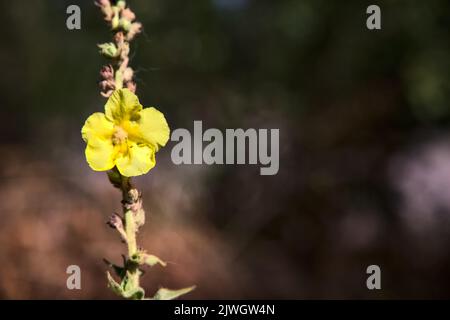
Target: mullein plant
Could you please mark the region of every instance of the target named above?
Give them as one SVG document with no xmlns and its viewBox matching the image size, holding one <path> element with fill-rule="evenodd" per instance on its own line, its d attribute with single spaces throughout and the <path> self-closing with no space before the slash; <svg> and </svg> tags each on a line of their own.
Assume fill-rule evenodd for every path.
<svg viewBox="0 0 450 320">
<path fill-rule="evenodd" d="M 136 238 L 139 228 L 145 224 L 145 217 L 141 193 L 132 185 L 131 178 L 148 173 L 156 164 L 155 155 L 161 147 L 165 146 L 169 138 L 170 130 L 163 113 L 152 107 L 144 108 L 135 94 L 136 84 L 133 78 L 134 71 L 128 65 L 129 61 L 130 43 L 141 31 L 142 25 L 135 21 L 135 14 L 124 1 L 99 0 L 94 3 L 101 9 L 105 20 L 113 31 L 113 41 L 99 45 L 100 53 L 111 61 L 103 67 L 100 72 L 101 79 L 100 84 L 101 93 L 107 100 L 103 112 L 96 112 L 88 117 L 81 131 L 83 140 L 87 143 L 85 154 L 89 166 L 96 171 L 107 171 L 108 177 L 112 185 L 121 191 L 123 215 L 114 213 L 107 224 L 118 232 L 122 240 L 127 246 L 127 256 L 123 255 L 123 265 L 116 265 L 105 260 L 115 273 L 115 278 L 107 271 L 108 286 L 121 297 L 129 299 L 145 299 L 166 300 L 176 298 L 191 291 L 194 287 L 175 290 L 161 288 L 150 298 L 146 297 L 144 289 L 140 285 L 140 277 L 143 273 L 141 267 L 166 266 L 166 262 L 138 247 Z"/>
</svg>

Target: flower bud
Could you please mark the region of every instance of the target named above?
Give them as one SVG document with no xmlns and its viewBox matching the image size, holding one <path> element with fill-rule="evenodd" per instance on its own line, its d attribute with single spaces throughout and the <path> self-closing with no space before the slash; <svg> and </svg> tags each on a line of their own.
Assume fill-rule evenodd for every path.
<svg viewBox="0 0 450 320">
<path fill-rule="evenodd" d="M 97 0 L 96 2 L 95 0 L 95 5 L 97 5 L 101 10 L 105 17 L 106 22 L 107 21 L 111 21 L 113 14 L 113 10 L 111 6 L 110 0 Z"/>
<path fill-rule="evenodd" d="M 136 91 L 136 83 L 133 81 L 130 81 L 126 82 L 125 86 L 132 92 L 135 93 Z"/>
<path fill-rule="evenodd" d="M 110 65 L 104 65 L 100 71 L 100 75 L 102 79 L 106 80 L 110 80 L 114 78 L 114 71 L 112 66 Z"/>
<path fill-rule="evenodd" d="M 120 18 L 119 24 L 122 29 L 127 32 L 129 31 L 131 26 L 131 22 L 129 20 L 122 18 L 121 20 Z"/>
<path fill-rule="evenodd" d="M 119 17 L 118 14 L 115 13 L 111 21 L 111 26 L 112 30 L 116 30 L 119 27 L 120 23 Z"/>
<path fill-rule="evenodd" d="M 115 84 L 113 79 L 108 79 L 110 80 L 103 80 L 99 82 L 99 86 L 101 90 L 101 91 L 106 92 L 110 90 L 114 90 L 115 88 Z"/>
<path fill-rule="evenodd" d="M 106 91 L 108 88 L 108 81 L 106 80 L 101 81 L 99 82 L 99 86 L 102 91 Z"/>
<path fill-rule="evenodd" d="M 117 214 L 115 213 L 114 212 L 107 223 L 110 227 L 117 230 L 121 236 L 122 239 L 125 243 L 127 240 L 127 236 L 124 227 L 123 219 Z"/>
<path fill-rule="evenodd" d="M 135 20 L 136 17 L 134 13 L 131 9 L 127 8 L 121 11 L 121 17 L 131 22 L 134 20 Z"/>
<path fill-rule="evenodd" d="M 125 9 L 126 3 L 126 1 L 122 0 L 118 0 L 116 4 L 116 6 L 120 9 Z"/>
<path fill-rule="evenodd" d="M 119 51 L 117 47 L 116 47 L 114 43 L 104 43 L 97 46 L 100 48 L 100 53 L 106 57 L 111 58 L 115 58 L 119 55 Z"/>
<path fill-rule="evenodd" d="M 110 5 L 110 0 L 96 0 L 95 3 L 97 6 L 101 7 L 110 6 L 111 4 Z"/>
<path fill-rule="evenodd" d="M 139 33 L 141 32 L 142 28 L 142 24 L 138 22 L 135 22 L 130 25 L 129 30 L 127 34 L 127 40 L 130 41 Z"/>
<path fill-rule="evenodd" d="M 126 82 L 131 81 L 133 78 L 134 73 L 132 68 L 128 67 L 124 70 L 123 75 L 123 81 Z"/>
<path fill-rule="evenodd" d="M 115 43 L 116 43 L 120 46 L 124 41 L 125 38 L 123 33 L 124 32 L 120 31 L 118 32 L 114 35 L 114 39 Z"/>
<path fill-rule="evenodd" d="M 123 221 L 121 217 L 118 214 L 114 213 L 110 218 L 110 220 L 106 223 L 112 228 L 119 229 L 123 229 Z"/>
</svg>

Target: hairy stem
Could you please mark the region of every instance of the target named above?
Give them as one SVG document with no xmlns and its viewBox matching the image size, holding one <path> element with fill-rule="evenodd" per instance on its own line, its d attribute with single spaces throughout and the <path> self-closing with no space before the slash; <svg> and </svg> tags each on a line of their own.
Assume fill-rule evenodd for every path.
<svg viewBox="0 0 450 320">
<path fill-rule="evenodd" d="M 140 194 L 138 190 L 131 185 L 131 178 L 123 176 L 117 171 L 121 181 L 120 188 L 122 192 L 122 200 L 124 216 L 124 223 L 128 253 L 127 262 L 125 266 L 128 279 L 129 286 L 135 288 L 140 288 L 140 277 L 141 273 L 136 262 L 136 256 L 138 256 L 137 234 L 139 226 L 139 216 L 145 214 L 142 207 L 142 203 Z"/>
<path fill-rule="evenodd" d="M 142 206 L 140 202 L 140 197 L 138 196 L 139 192 L 131 186 L 131 179 L 123 176 L 119 174 L 121 179 L 122 201 L 123 207 L 126 239 L 127 239 L 128 254 L 128 258 L 131 259 L 137 252 L 137 242 L 136 238 L 137 228 L 136 219 L 137 209 L 142 210 Z"/>
<path fill-rule="evenodd" d="M 125 213 L 125 214 L 126 236 L 127 234 L 128 255 L 130 257 L 132 257 L 137 251 L 136 231 L 135 224 L 135 220 L 133 216 L 133 212 L 130 210 Z"/>
<path fill-rule="evenodd" d="M 125 224 L 127 237 L 128 255 L 128 260 L 131 261 L 133 256 L 137 253 L 136 231 L 134 215 L 132 211 L 128 210 L 125 214 Z M 140 272 L 136 264 L 132 263 L 132 264 L 128 266 L 128 281 L 131 282 L 134 288 L 140 288 Z"/>
</svg>

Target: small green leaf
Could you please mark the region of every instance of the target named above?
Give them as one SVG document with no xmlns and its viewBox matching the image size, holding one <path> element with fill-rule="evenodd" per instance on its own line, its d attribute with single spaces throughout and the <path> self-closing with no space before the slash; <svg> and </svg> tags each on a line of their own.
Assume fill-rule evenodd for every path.
<svg viewBox="0 0 450 320">
<path fill-rule="evenodd" d="M 144 289 L 137 285 L 133 278 L 128 271 L 126 275 L 122 280 L 122 283 L 120 284 L 116 282 L 109 272 L 107 272 L 108 281 L 108 285 L 112 290 L 113 292 L 122 297 L 127 299 L 131 299 L 140 300 L 144 299 L 145 293 Z"/>
<path fill-rule="evenodd" d="M 123 297 L 127 299 L 141 300 L 144 299 L 145 294 L 144 289 L 140 287 L 135 287 L 137 288 L 132 288 L 128 290 L 124 291 L 123 290 L 122 297 Z"/>
<path fill-rule="evenodd" d="M 167 263 L 161 260 L 161 259 L 154 255 L 148 254 L 142 254 L 141 257 L 142 264 L 145 264 L 153 267 L 154 266 L 157 264 L 159 264 L 163 266 L 164 268 L 167 264 Z"/>
<path fill-rule="evenodd" d="M 118 295 L 121 296 L 123 296 L 123 290 L 121 286 L 121 285 L 118 284 L 110 274 L 108 270 L 107 273 L 106 271 L 108 281 L 108 285 L 112 290 L 114 292 Z"/>
<path fill-rule="evenodd" d="M 118 57 L 119 53 L 119 51 L 115 44 L 111 42 L 110 43 L 106 43 L 100 44 L 98 46 L 102 55 L 108 58 L 114 58 Z"/>
<path fill-rule="evenodd" d="M 175 299 L 181 296 L 182 295 L 186 294 L 195 289 L 196 286 L 192 286 L 190 287 L 177 290 L 172 290 L 165 288 L 160 288 L 154 296 L 153 299 L 156 300 L 170 300 Z"/>
<path fill-rule="evenodd" d="M 118 277 L 123 278 L 125 275 L 125 268 L 119 266 L 112 263 L 108 260 L 107 259 L 103 259 L 103 260 L 105 263 L 106 264 L 113 269 Z"/>
</svg>

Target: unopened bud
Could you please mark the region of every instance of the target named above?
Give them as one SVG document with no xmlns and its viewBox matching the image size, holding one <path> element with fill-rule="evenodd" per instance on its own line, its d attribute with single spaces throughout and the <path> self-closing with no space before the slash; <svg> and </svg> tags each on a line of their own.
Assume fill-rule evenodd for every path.
<svg viewBox="0 0 450 320">
<path fill-rule="evenodd" d="M 111 6 L 110 0 L 97 0 L 96 2 L 95 0 L 95 5 L 97 5 L 101 10 L 105 17 L 106 22 L 107 21 L 111 21 L 113 14 L 113 10 Z"/>
<path fill-rule="evenodd" d="M 120 234 L 123 241 L 126 242 L 127 240 L 127 236 L 125 231 L 124 228 L 123 220 L 118 214 L 114 213 L 110 218 L 110 219 L 107 223 L 110 227 L 116 229 L 119 233 Z"/>
<path fill-rule="evenodd" d="M 142 28 L 142 24 L 138 22 L 135 22 L 131 24 L 127 34 L 127 40 L 130 41 L 139 33 L 141 32 Z"/>
<path fill-rule="evenodd" d="M 100 76 L 105 80 L 109 80 L 114 78 L 114 71 L 112 66 L 110 65 L 104 65 L 100 71 Z"/>
<path fill-rule="evenodd" d="M 110 218 L 110 219 L 107 223 L 111 228 L 120 229 L 124 228 L 123 227 L 123 221 L 121 217 L 118 214 L 114 213 Z"/>
<path fill-rule="evenodd" d="M 119 23 L 121 28 L 125 31 L 127 32 L 129 31 L 131 26 L 131 22 L 129 20 L 122 18 Z"/>
<path fill-rule="evenodd" d="M 123 75 L 123 81 L 126 82 L 131 81 L 133 77 L 134 73 L 132 68 L 128 67 L 124 70 Z"/>
<path fill-rule="evenodd" d="M 125 86 L 132 92 L 135 93 L 136 91 L 136 83 L 133 81 L 130 81 L 126 82 Z"/>
<path fill-rule="evenodd" d="M 110 0 L 96 0 L 95 3 L 97 6 L 102 7 L 106 6 L 110 6 Z"/>
<path fill-rule="evenodd" d="M 99 86 L 101 90 L 101 91 L 106 92 L 110 90 L 114 90 L 115 89 L 115 85 L 114 80 L 110 79 L 108 80 L 103 80 L 99 82 Z"/>
<path fill-rule="evenodd" d="M 112 30 L 116 30 L 119 26 L 120 25 L 120 21 L 118 12 L 117 8 L 114 8 L 113 12 L 113 16 L 111 22 L 111 26 Z"/>
<path fill-rule="evenodd" d="M 121 14 L 122 18 L 123 18 L 131 22 L 134 20 L 135 20 L 136 17 L 134 13 L 131 9 L 127 8 L 123 10 L 122 10 Z"/>
<path fill-rule="evenodd" d="M 111 58 L 115 58 L 119 55 L 119 51 L 117 47 L 116 47 L 114 43 L 104 43 L 97 46 L 100 48 L 100 53 L 106 57 Z"/>
<path fill-rule="evenodd" d="M 118 43 L 116 44 L 121 45 L 124 41 L 125 38 L 123 33 L 124 32 L 120 31 L 118 32 L 114 35 L 114 39 L 115 43 Z"/>
<path fill-rule="evenodd" d="M 116 4 L 116 6 L 120 9 L 124 9 L 126 5 L 126 1 L 122 0 L 118 0 Z"/>
</svg>

